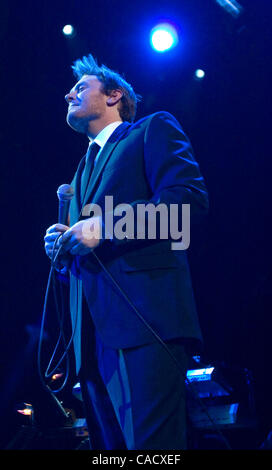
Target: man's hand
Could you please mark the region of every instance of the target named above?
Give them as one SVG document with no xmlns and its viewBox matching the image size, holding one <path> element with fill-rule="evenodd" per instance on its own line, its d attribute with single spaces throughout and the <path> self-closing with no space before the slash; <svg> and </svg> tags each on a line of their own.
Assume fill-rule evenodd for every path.
<svg viewBox="0 0 272 470">
<path fill-rule="evenodd" d="M 66 231 L 60 239 L 60 243 L 62 247 L 62 252 L 68 252 L 73 255 L 85 255 L 89 253 L 96 247 L 97 247 L 101 239 L 102 232 L 101 225 L 101 217 L 93 217 L 82 221 L 78 222 Z"/>
<path fill-rule="evenodd" d="M 44 238 L 45 244 L 45 249 L 47 256 L 51 259 L 52 259 L 53 253 L 53 248 L 54 250 L 54 256 L 56 253 L 60 246 L 60 238 L 56 243 L 56 239 L 62 234 L 68 230 L 69 230 L 69 227 L 65 225 L 57 223 L 51 226 L 47 229 L 46 234 Z M 59 263 L 60 261 L 63 266 L 68 266 L 70 261 L 70 257 L 66 254 L 62 255 L 58 257 Z"/>
</svg>

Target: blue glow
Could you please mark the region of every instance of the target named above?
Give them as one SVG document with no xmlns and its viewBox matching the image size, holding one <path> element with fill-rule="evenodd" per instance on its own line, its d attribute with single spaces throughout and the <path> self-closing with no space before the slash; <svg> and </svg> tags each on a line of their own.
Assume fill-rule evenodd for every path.
<svg viewBox="0 0 272 470">
<path fill-rule="evenodd" d="M 195 72 L 195 77 L 198 79 L 203 79 L 205 76 L 205 71 L 201 69 L 197 69 Z"/>
<path fill-rule="evenodd" d="M 231 404 L 229 410 L 229 414 L 231 415 L 235 415 L 237 414 L 238 406 L 239 406 L 238 403 L 233 403 L 235 404 Z"/>
<path fill-rule="evenodd" d="M 186 376 L 187 374 L 187 379 L 190 381 L 202 381 L 211 380 L 211 377 L 214 370 L 214 367 L 210 367 L 208 368 L 196 369 L 192 370 L 188 370 Z"/>
<path fill-rule="evenodd" d="M 164 52 L 176 46 L 178 42 L 178 37 L 176 29 L 168 23 L 161 23 L 152 29 L 150 37 L 151 47 L 158 52 Z"/>
<path fill-rule="evenodd" d="M 62 30 L 64 35 L 70 36 L 74 33 L 74 29 L 73 26 L 68 24 L 69 25 L 65 25 Z"/>
</svg>

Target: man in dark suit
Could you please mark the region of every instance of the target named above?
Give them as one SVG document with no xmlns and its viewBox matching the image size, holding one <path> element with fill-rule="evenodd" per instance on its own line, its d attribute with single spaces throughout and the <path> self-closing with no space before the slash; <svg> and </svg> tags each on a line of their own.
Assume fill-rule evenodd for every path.
<svg viewBox="0 0 272 470">
<path fill-rule="evenodd" d="M 183 207 L 190 207 L 191 218 L 206 212 L 208 205 L 207 192 L 189 141 L 176 119 L 168 112 L 157 112 L 134 123 L 137 99 L 132 87 L 119 75 L 104 66 L 99 67 L 91 55 L 75 62 L 73 68 L 78 81 L 66 96 L 68 106 L 67 122 L 76 131 L 86 134 L 90 141 L 89 148 L 79 165 L 72 183 L 76 194 L 71 203 L 68 225 L 56 224 L 48 229 L 45 238 L 46 253 L 51 257 L 55 240 L 62 233 L 59 242 L 63 248 L 58 262 L 70 272 L 70 300 L 76 367 L 80 379 L 92 449 L 186 449 L 186 422 L 185 377 L 189 351 L 202 340 L 196 312 L 185 248 L 173 244 L 170 215 L 173 207 L 180 223 Z M 149 211 L 142 211 L 143 207 L 164 210 L 150 222 Z M 165 233 L 161 237 L 159 228 Z"/>
</svg>

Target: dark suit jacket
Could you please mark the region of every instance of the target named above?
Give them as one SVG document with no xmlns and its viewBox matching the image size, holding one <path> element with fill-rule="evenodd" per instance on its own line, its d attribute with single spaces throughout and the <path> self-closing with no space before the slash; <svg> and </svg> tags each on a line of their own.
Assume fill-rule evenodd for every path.
<svg viewBox="0 0 272 470">
<path fill-rule="evenodd" d="M 137 203 L 170 204 L 190 204 L 192 218 L 207 211 L 208 205 L 207 191 L 197 163 L 194 158 L 190 143 L 176 119 L 168 112 L 158 112 L 132 124 L 124 122 L 114 132 L 104 147 L 92 174 L 85 199 L 81 206 L 80 199 L 80 178 L 84 164 L 84 158 L 80 163 L 72 183 L 75 190 L 75 196 L 70 207 L 70 226 L 82 219 L 82 206 L 91 203 L 100 205 L 104 213 L 105 196 L 112 196 L 114 206 L 127 202 L 135 208 Z M 190 277 L 186 251 L 176 251 L 171 249 L 171 240 L 119 240 L 113 236 L 113 240 L 104 240 L 95 251 L 97 256 L 145 320 L 162 339 L 179 338 L 201 340 L 201 336 Z M 124 298 L 117 287 L 107 275 L 93 254 L 74 257 L 70 280 L 70 299 L 72 322 L 75 328 L 74 344 L 77 370 L 80 368 L 81 304 L 83 290 L 97 332 L 107 347 L 124 348 L 140 345 L 156 340 L 154 336 Z"/>
</svg>

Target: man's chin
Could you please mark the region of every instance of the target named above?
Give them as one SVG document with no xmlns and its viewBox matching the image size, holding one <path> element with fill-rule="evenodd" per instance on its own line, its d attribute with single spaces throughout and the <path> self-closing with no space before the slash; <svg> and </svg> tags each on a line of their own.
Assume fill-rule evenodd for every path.
<svg viewBox="0 0 272 470">
<path fill-rule="evenodd" d="M 68 112 L 66 119 L 67 124 L 74 130 L 81 133 L 85 133 L 85 128 L 83 120 L 75 116 L 74 113 Z"/>
</svg>

